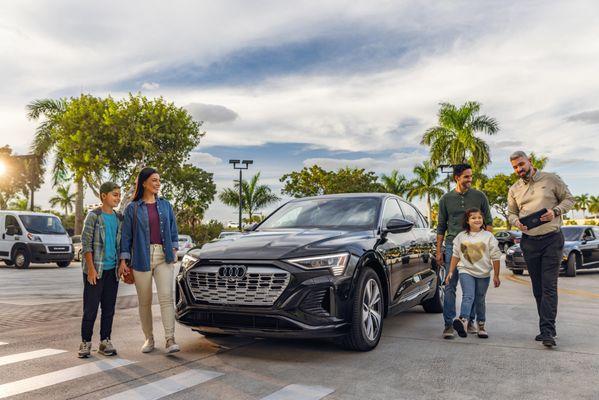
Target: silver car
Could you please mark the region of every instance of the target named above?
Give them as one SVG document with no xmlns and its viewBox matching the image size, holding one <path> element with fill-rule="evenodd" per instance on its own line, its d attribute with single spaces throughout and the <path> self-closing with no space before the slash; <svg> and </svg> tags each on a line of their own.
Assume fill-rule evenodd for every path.
<svg viewBox="0 0 599 400">
<path fill-rule="evenodd" d="M 192 238 L 188 235 L 179 235 L 179 249 L 177 252 L 177 258 L 180 259 L 192 248 L 195 247 L 195 243 L 194 243 Z"/>
<path fill-rule="evenodd" d="M 81 237 L 80 235 L 76 235 L 71 237 L 72 242 L 73 246 L 74 258 L 75 261 L 82 261 L 82 246 Z"/>
</svg>

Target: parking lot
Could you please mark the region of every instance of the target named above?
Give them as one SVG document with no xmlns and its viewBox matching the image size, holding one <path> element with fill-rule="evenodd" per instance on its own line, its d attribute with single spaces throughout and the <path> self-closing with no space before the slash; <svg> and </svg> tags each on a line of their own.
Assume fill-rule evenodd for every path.
<svg viewBox="0 0 599 400">
<path fill-rule="evenodd" d="M 79 342 L 82 280 L 79 263 L 64 269 L 49 266 L 34 266 L 27 271 L 0 266 L 0 398 L 35 399 L 167 398 L 172 399 L 503 399 L 599 398 L 596 376 L 599 372 L 599 271 L 583 271 L 575 278 L 560 278 L 560 301 L 558 319 L 558 347 L 549 351 L 533 339 L 537 331 L 537 319 L 527 275 L 515 276 L 503 269 L 500 289 L 489 289 L 487 315 L 490 338 L 486 340 L 470 337 L 464 339 L 442 340 L 442 316 L 424 313 L 420 307 L 386 320 L 382 340 L 376 349 L 367 353 L 348 352 L 328 341 L 278 340 L 231 337 L 207 339 L 182 326 L 177 326 L 177 339 L 183 351 L 171 356 L 164 355 L 158 308 L 155 304 L 155 332 L 158 348 L 153 354 L 141 354 L 142 335 L 138 320 L 134 288 L 121 284 L 112 341 L 119 351 L 118 357 L 106 358 L 94 352 L 90 359 L 82 360 L 75 355 Z"/>
</svg>

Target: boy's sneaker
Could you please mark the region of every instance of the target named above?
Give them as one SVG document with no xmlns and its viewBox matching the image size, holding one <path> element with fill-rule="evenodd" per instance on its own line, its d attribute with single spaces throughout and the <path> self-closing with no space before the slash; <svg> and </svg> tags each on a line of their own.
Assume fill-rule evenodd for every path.
<svg viewBox="0 0 599 400">
<path fill-rule="evenodd" d="M 87 342 L 83 341 L 80 345 L 78 353 L 78 357 L 81 358 L 86 358 L 90 356 L 91 350 L 91 342 Z"/>
<path fill-rule="evenodd" d="M 557 345 L 555 338 L 551 336 L 547 337 L 546 337 L 542 340 L 542 344 L 546 347 L 551 348 Z"/>
<path fill-rule="evenodd" d="M 144 353 L 148 353 L 152 352 L 155 348 L 154 338 L 150 338 L 145 340 L 143 347 L 142 345 L 141 352 Z"/>
<path fill-rule="evenodd" d="M 443 335 L 442 335 L 444 339 L 450 339 L 454 338 L 455 335 L 453 327 L 450 325 L 447 326 L 446 325 L 443 331 Z"/>
<path fill-rule="evenodd" d="M 539 334 L 535 337 L 535 341 L 540 341 L 542 342 L 544 340 L 545 336 L 546 335 L 540 334 Z M 557 339 L 557 335 L 552 335 L 553 339 Z"/>
<path fill-rule="evenodd" d="M 468 323 L 466 319 L 458 318 L 456 318 L 453 322 L 453 327 L 456 331 L 460 337 L 467 337 L 467 323 Z"/>
<path fill-rule="evenodd" d="M 105 356 L 112 356 L 117 355 L 117 351 L 116 350 L 109 339 L 104 339 L 106 340 L 101 341 L 97 352 Z"/>
<path fill-rule="evenodd" d="M 479 338 L 485 338 L 485 339 L 489 337 L 487 332 L 485 328 L 485 324 L 480 322 L 478 324 L 478 330 L 477 334 Z"/>
<path fill-rule="evenodd" d="M 474 321 L 468 321 L 467 329 L 467 333 L 470 334 L 477 334 L 478 332 L 478 330 L 476 326 Z"/>
<path fill-rule="evenodd" d="M 167 353 L 171 354 L 172 353 L 179 352 L 180 350 L 180 348 L 178 344 L 177 345 L 174 338 L 168 338 L 166 341 L 166 349 Z"/>
</svg>

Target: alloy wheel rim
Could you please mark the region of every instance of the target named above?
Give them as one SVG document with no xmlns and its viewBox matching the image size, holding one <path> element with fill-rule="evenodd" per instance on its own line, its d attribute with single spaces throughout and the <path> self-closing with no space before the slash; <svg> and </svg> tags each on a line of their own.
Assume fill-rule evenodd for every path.
<svg viewBox="0 0 599 400">
<path fill-rule="evenodd" d="M 363 296 L 362 307 L 362 328 L 368 340 L 373 341 L 376 339 L 381 328 L 382 316 L 382 302 L 381 293 L 377 282 L 373 279 L 369 279 L 366 285 Z"/>
<path fill-rule="evenodd" d="M 15 265 L 19 267 L 23 266 L 25 261 L 25 257 L 21 254 L 18 254 L 15 259 Z"/>
<path fill-rule="evenodd" d="M 442 305 L 444 301 L 445 292 L 443 287 L 446 277 L 446 271 L 445 266 L 440 266 L 439 269 L 439 282 L 437 286 L 437 287 L 439 291 L 439 296 L 441 303 Z"/>
</svg>

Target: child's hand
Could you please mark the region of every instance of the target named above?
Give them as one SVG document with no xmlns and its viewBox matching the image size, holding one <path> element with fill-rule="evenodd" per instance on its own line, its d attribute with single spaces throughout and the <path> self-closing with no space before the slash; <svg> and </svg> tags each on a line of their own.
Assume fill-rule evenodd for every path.
<svg viewBox="0 0 599 400">
<path fill-rule="evenodd" d="M 118 271 L 118 275 L 121 276 L 125 276 L 131 273 L 130 269 L 123 260 L 120 264 Z"/>
<path fill-rule="evenodd" d="M 497 288 L 500 286 L 501 282 L 499 276 L 494 276 L 493 279 L 494 287 Z"/>
<path fill-rule="evenodd" d="M 446 277 L 445 281 L 445 285 L 448 285 L 453 275 L 453 274 L 451 271 Z"/>
<path fill-rule="evenodd" d="M 87 280 L 90 285 L 96 285 L 98 275 L 94 267 L 93 266 L 89 268 L 88 269 Z"/>
</svg>

